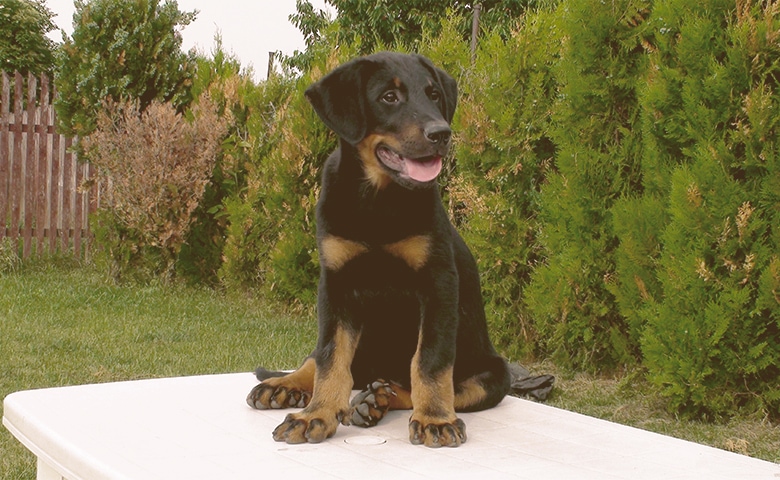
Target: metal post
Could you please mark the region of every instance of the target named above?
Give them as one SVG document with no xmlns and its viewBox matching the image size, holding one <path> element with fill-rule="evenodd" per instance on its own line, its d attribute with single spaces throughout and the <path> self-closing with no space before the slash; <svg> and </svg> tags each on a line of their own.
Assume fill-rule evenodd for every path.
<svg viewBox="0 0 780 480">
<path fill-rule="evenodd" d="M 482 5 L 481 3 L 476 3 L 473 7 L 472 35 L 471 44 L 471 62 L 473 66 L 476 60 L 476 55 L 477 41 L 479 30 L 479 18 Z"/>
<path fill-rule="evenodd" d="M 266 79 L 269 80 L 274 72 L 274 62 L 276 54 L 276 52 L 274 51 L 270 51 L 269 54 L 267 71 L 267 75 Z"/>
</svg>

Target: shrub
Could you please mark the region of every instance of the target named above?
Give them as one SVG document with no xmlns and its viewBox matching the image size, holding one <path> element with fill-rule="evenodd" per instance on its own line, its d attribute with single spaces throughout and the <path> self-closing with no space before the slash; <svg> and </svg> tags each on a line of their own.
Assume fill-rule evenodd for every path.
<svg viewBox="0 0 780 480">
<path fill-rule="evenodd" d="M 351 56 L 352 52 L 345 49 L 334 52 L 322 47 L 321 51 L 310 52 L 311 69 L 293 82 L 277 79 L 267 83 L 265 88 L 272 105 L 255 123 L 250 135 L 253 151 L 247 169 L 246 189 L 225 203 L 230 224 L 220 278 L 230 286 L 259 287 L 259 291 L 292 305 L 312 305 L 315 299 L 318 274 L 318 259 L 316 250 L 314 209 L 318 195 L 321 166 L 336 146 L 336 138 L 319 119 L 303 95 L 304 90 L 314 81 Z"/>
<path fill-rule="evenodd" d="M 528 305 L 534 316 L 541 351 L 564 365 L 593 370 L 636 363 L 639 347 L 630 341 L 625 320 L 619 312 L 609 286 L 614 280 L 616 267 L 615 250 L 619 242 L 611 226 L 610 209 L 618 198 L 638 188 L 641 147 L 638 136 L 633 135 L 638 115 L 637 89 L 646 66 L 643 38 L 646 3 L 627 0 L 604 2 L 597 0 L 573 0 L 561 4 L 559 9 L 561 36 L 565 39 L 561 60 L 554 71 L 560 83 L 559 100 L 554 106 L 552 139 L 557 148 L 556 172 L 549 177 L 541 192 L 541 223 L 540 240 L 545 249 L 546 261 L 535 269 L 527 293 Z"/>
<path fill-rule="evenodd" d="M 135 268 L 168 278 L 172 277 L 174 264 L 214 166 L 221 138 L 225 133 L 225 121 L 217 115 L 215 105 L 205 96 L 190 112 L 191 119 L 186 119 L 169 104 L 154 102 L 141 114 L 136 103 L 107 103 L 104 111 L 99 115 L 96 132 L 83 140 L 83 146 L 98 170 L 98 179 L 104 186 L 98 225 L 97 245 L 107 253 L 118 275 Z"/>
<path fill-rule="evenodd" d="M 274 96 L 285 95 L 287 82 L 267 82 L 260 86 L 255 84 L 249 72 L 243 70 L 237 58 L 224 51 L 221 38 L 217 33 L 210 56 L 199 55 L 197 73 L 193 81 L 192 94 L 196 97 L 206 94 L 214 102 L 220 115 L 227 119 L 227 133 L 222 141 L 212 173 L 198 208 L 193 213 L 193 220 L 177 260 L 177 274 L 192 282 L 201 282 L 213 285 L 219 284 L 219 271 L 222 266 L 229 220 L 225 205 L 246 191 L 247 171 L 256 138 L 251 132 L 265 132 L 270 129 L 265 122 L 274 106 Z"/>
<path fill-rule="evenodd" d="M 550 116 L 555 86 L 551 68 L 558 56 L 557 30 L 549 10 L 526 15 L 505 40 L 500 30 L 483 35 L 474 65 L 470 65 L 468 45 L 461 40 L 456 19 L 449 19 L 436 39 L 426 42 L 430 50 L 424 52 L 459 79 L 460 100 L 453 127 L 455 132 L 454 153 L 456 165 L 446 185 L 450 214 L 473 253 L 479 265 L 488 319 L 493 337 L 501 351 L 512 358 L 525 357 L 534 352 L 534 329 L 523 298 L 533 268 L 540 259 L 536 234 L 538 230 L 539 189 L 556 153 L 549 136 Z"/>
<path fill-rule="evenodd" d="M 780 239 L 776 226 L 780 224 L 780 164 L 778 160 L 780 88 L 780 46 L 780 2 L 730 2 L 713 0 L 695 3 L 667 0 L 658 3 L 657 14 L 665 33 L 657 37 L 658 52 L 653 59 L 657 74 L 651 78 L 646 103 L 657 123 L 651 126 L 653 179 L 669 178 L 668 209 L 670 218 L 661 235 L 662 250 L 656 271 L 664 293 L 648 302 L 644 310 L 647 324 L 642 346 L 650 379 L 660 387 L 674 409 L 693 416 L 715 417 L 733 414 L 738 409 L 759 409 L 776 418 L 780 413 L 780 300 L 778 296 Z"/>
<path fill-rule="evenodd" d="M 177 2 L 154 0 L 121 1 L 107 0 L 75 0 L 72 38 L 65 38 L 59 52 L 58 71 L 55 82 L 59 94 L 54 104 L 61 133 L 85 136 L 94 130 L 103 102 L 108 99 L 117 102 L 136 101 L 142 112 L 153 101 L 172 102 L 179 108 L 186 108 L 192 99 L 189 92 L 195 67 L 194 59 L 180 50 L 182 40 L 179 30 L 194 21 L 196 12 L 179 12 Z"/>
</svg>

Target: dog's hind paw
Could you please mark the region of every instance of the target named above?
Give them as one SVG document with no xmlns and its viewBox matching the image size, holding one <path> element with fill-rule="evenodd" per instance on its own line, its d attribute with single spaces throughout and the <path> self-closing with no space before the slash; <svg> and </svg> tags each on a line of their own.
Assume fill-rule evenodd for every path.
<svg viewBox="0 0 780 480">
<path fill-rule="evenodd" d="M 380 379 L 367 386 L 366 389 L 358 393 L 351 401 L 350 420 L 350 424 L 362 427 L 370 427 L 374 426 L 383 418 L 390 407 L 391 400 L 396 394 L 391 384 Z"/>
<path fill-rule="evenodd" d="M 303 408 L 307 406 L 311 398 L 311 392 L 294 388 L 289 388 L 282 385 L 276 385 L 269 381 L 256 385 L 250 392 L 246 399 L 248 406 L 257 409 Z"/>
</svg>

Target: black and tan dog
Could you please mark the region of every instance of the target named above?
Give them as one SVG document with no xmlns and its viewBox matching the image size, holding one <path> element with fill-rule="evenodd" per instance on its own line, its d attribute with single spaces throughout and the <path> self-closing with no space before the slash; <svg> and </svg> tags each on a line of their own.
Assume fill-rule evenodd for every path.
<svg viewBox="0 0 780 480">
<path fill-rule="evenodd" d="M 475 261 L 443 210 L 436 181 L 450 144 L 450 125 L 457 102 L 457 82 L 422 56 L 385 52 L 353 60 L 337 68 L 305 91 L 307 97 L 322 120 L 340 136 L 340 147 L 326 160 L 317 210 L 317 236 L 321 268 L 318 295 L 319 335 L 315 351 L 297 371 L 285 375 L 258 370 L 259 383 L 246 399 L 254 409 L 305 407 L 302 411 L 288 415 L 273 433 L 274 440 L 292 443 L 319 442 L 334 434 L 339 423 L 373 427 L 389 409 L 413 409 L 409 423 L 410 442 L 432 446 L 457 446 L 466 441 L 465 425 L 455 413 L 495 407 L 509 390 L 510 378 L 505 361 L 496 353 L 489 339 Z M 349 403 L 353 386 L 365 389 Z"/>
</svg>

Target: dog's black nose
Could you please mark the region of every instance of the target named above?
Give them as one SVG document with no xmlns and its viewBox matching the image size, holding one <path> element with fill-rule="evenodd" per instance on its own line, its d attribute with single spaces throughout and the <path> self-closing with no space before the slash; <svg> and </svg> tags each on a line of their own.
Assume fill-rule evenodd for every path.
<svg viewBox="0 0 780 480">
<path fill-rule="evenodd" d="M 424 133 L 427 139 L 434 144 L 446 143 L 450 140 L 451 134 L 451 130 L 449 126 L 446 122 L 434 122 L 425 127 Z"/>
</svg>

